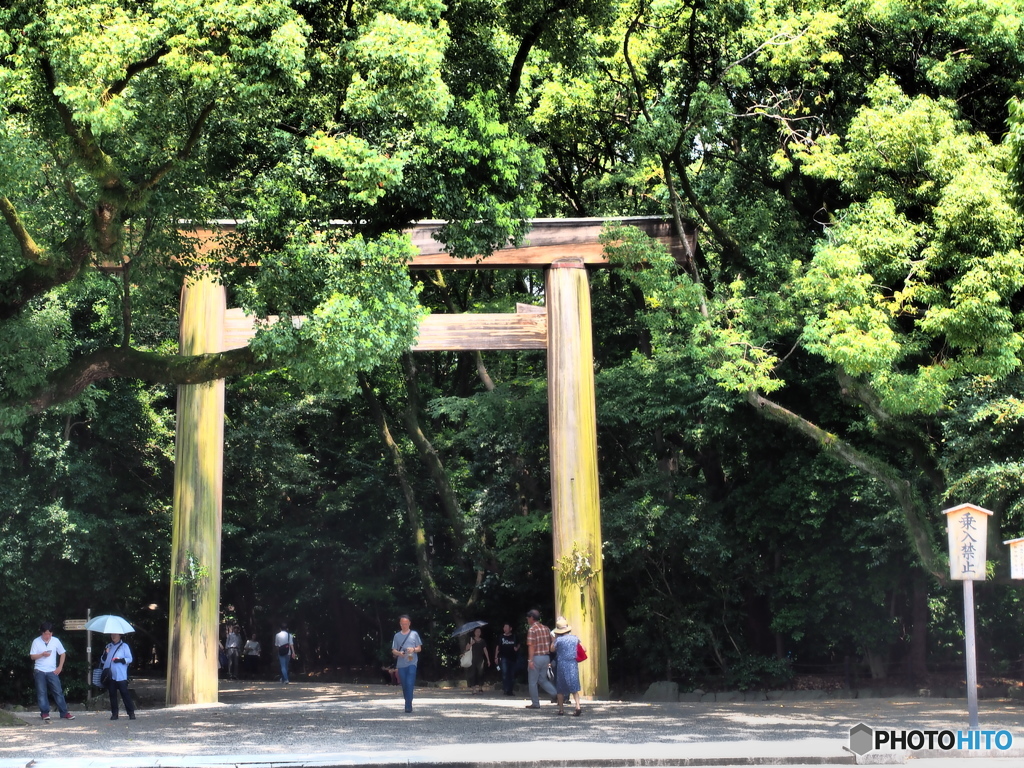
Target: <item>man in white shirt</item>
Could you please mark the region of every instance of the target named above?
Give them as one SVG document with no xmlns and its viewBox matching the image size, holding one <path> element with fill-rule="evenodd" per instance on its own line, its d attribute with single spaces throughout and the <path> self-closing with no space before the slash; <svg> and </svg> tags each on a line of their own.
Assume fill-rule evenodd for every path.
<svg viewBox="0 0 1024 768">
<path fill-rule="evenodd" d="M 68 711 L 59 676 L 63 669 L 66 656 L 66 651 L 60 640 L 53 636 L 51 622 L 43 622 L 40 626 L 40 636 L 33 641 L 30 651 L 30 657 L 34 662 L 34 677 L 41 717 L 44 722 L 50 723 L 50 711 L 49 694 L 53 695 L 61 719 L 72 720 L 76 717 Z"/>
<path fill-rule="evenodd" d="M 281 682 L 285 684 L 289 684 L 289 665 L 291 660 L 296 658 L 294 640 L 294 636 L 288 632 L 288 628 L 286 624 L 282 624 L 280 632 L 276 634 L 274 644 L 279 656 L 280 669 L 281 675 Z"/>
</svg>

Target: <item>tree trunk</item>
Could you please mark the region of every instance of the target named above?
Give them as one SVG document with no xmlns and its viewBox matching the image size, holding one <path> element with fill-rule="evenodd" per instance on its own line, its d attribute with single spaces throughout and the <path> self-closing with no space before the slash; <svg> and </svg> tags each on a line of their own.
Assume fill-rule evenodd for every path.
<svg viewBox="0 0 1024 768">
<path fill-rule="evenodd" d="M 416 500 L 401 451 L 392 434 L 382 407 L 375 393 L 364 375 L 360 374 L 359 380 L 364 399 L 369 407 L 376 423 L 383 443 L 392 460 L 405 502 L 406 510 L 406 518 L 412 532 L 418 572 L 428 601 L 437 608 L 448 612 L 457 619 L 461 619 L 458 602 L 439 588 L 434 577 L 427 544 L 427 534 L 420 509 Z"/>
<path fill-rule="evenodd" d="M 910 669 L 911 677 L 915 685 L 923 683 L 928 678 L 927 659 L 927 634 L 929 614 L 928 603 L 928 586 L 925 574 L 915 568 L 912 575 L 911 608 L 912 626 L 910 652 Z"/>
</svg>

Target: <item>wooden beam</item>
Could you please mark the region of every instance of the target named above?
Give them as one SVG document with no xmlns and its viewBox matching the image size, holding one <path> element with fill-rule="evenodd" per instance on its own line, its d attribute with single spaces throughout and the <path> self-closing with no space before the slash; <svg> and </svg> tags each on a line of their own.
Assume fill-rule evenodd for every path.
<svg viewBox="0 0 1024 768">
<path fill-rule="evenodd" d="M 440 269 L 462 269 L 543 268 L 562 258 L 582 259 L 585 265 L 592 267 L 608 267 L 599 238 L 606 225 L 614 223 L 636 227 L 665 244 L 674 252 L 683 248 L 672 236 L 670 222 L 660 217 L 614 217 L 579 219 L 538 219 L 530 221 L 530 230 L 521 246 L 499 249 L 487 257 L 457 258 L 443 250 L 443 245 L 433 237 L 443 227 L 443 222 L 435 221 L 420 222 L 414 227 L 407 231 L 419 254 L 411 260 L 409 267 L 413 270 Z"/>
<path fill-rule="evenodd" d="M 570 255 L 580 258 L 589 266 L 608 266 L 608 261 L 603 253 L 603 246 L 599 243 L 587 243 L 567 246 L 547 246 L 514 248 L 499 250 L 486 257 L 460 258 L 447 253 L 433 253 L 416 255 L 409 263 L 409 270 L 443 269 L 448 270 L 491 269 L 543 269 L 555 260 Z"/>
<path fill-rule="evenodd" d="M 677 259 L 683 258 L 685 246 L 673 236 L 670 223 L 662 217 L 642 216 L 574 219 L 537 219 L 529 221 L 530 229 L 521 246 L 500 249 L 488 256 L 457 258 L 446 252 L 443 245 L 433 237 L 445 226 L 443 221 L 422 221 L 405 230 L 419 253 L 409 263 L 410 270 L 449 269 L 520 269 L 543 268 L 562 258 L 578 258 L 590 267 L 608 267 L 599 238 L 607 224 L 618 224 L 636 227 L 666 245 Z M 215 226 L 200 226 L 182 229 L 182 234 L 194 242 L 196 253 L 207 254 L 220 247 L 220 241 L 229 239 L 238 228 L 240 221 L 218 221 Z"/>
<path fill-rule="evenodd" d="M 548 336 L 547 317 L 544 307 L 518 304 L 516 314 L 430 314 L 421 322 L 417 340 L 412 351 L 460 351 L 546 349 Z M 244 347 L 255 335 L 254 319 L 238 307 L 226 311 L 224 335 L 224 350 Z M 297 316 L 292 322 L 298 324 L 305 319 Z M 268 320 L 272 323 L 279 319 L 272 315 Z"/>
<path fill-rule="evenodd" d="M 420 324 L 418 338 L 412 349 L 416 351 L 460 351 L 547 349 L 547 314 L 437 314 L 427 316 Z"/>
<path fill-rule="evenodd" d="M 241 308 L 231 308 L 226 311 L 224 333 L 224 349 L 228 350 L 245 347 L 256 334 L 253 317 L 245 314 Z"/>
<path fill-rule="evenodd" d="M 501 249 L 498 254 L 531 248 L 588 244 L 598 243 L 600 235 L 607 224 L 619 224 L 637 227 L 652 237 L 668 238 L 672 235 L 670 222 L 662 217 L 642 216 L 636 217 L 579 218 L 571 219 L 530 219 L 530 228 L 521 247 Z M 406 231 L 421 255 L 444 254 L 444 246 L 433 237 L 445 224 L 441 221 L 421 221 Z"/>
<path fill-rule="evenodd" d="M 226 309 L 225 317 L 224 338 L 224 351 L 247 346 L 249 341 L 256 336 L 255 320 L 253 316 L 245 314 L 244 310 L 237 308 Z M 293 327 L 300 327 L 305 320 L 305 316 L 297 316 L 292 318 Z M 269 315 L 267 321 L 271 325 L 279 321 L 279 315 Z"/>
</svg>

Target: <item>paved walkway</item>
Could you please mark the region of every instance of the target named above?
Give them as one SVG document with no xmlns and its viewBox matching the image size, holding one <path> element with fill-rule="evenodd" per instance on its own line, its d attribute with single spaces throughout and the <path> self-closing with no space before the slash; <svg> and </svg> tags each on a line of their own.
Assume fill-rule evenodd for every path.
<svg viewBox="0 0 1024 768">
<path fill-rule="evenodd" d="M 28 727 L 0 728 L 0 768 L 223 768 L 227 766 L 282 768 L 345 766 L 420 766 L 530 768 L 568 768 L 576 766 L 778 765 L 883 763 L 900 764 L 911 758 L 921 768 L 969 765 L 953 757 L 974 756 L 970 764 L 1024 765 L 1024 706 L 1005 700 L 981 701 L 981 728 L 1008 731 L 1014 738 L 1010 750 L 887 752 L 874 751 L 859 760 L 849 750 L 849 728 L 862 722 L 876 729 L 967 730 L 966 699 L 865 699 L 782 702 L 691 703 L 585 702 L 582 717 L 556 717 L 556 707 L 545 703 L 540 710 L 526 710 L 524 698 L 418 687 L 413 714 L 404 714 L 399 689 L 381 685 L 222 683 L 220 704 L 206 706 L 140 709 L 137 721 L 110 721 L 107 711 L 76 712 L 76 720 L 42 724 L 37 712 L 18 713 Z"/>
</svg>

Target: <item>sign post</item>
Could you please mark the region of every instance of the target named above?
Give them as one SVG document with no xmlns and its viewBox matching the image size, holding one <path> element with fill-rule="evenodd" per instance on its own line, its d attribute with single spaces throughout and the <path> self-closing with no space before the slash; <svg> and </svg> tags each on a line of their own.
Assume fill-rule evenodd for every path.
<svg viewBox="0 0 1024 768">
<path fill-rule="evenodd" d="M 1010 556 L 1011 578 L 1017 580 L 1024 579 L 1024 538 L 1018 538 L 1002 542 L 1009 547 Z"/>
<path fill-rule="evenodd" d="M 992 512 L 970 504 L 962 504 L 943 511 L 947 518 L 947 528 L 951 579 L 963 581 L 967 690 L 969 717 L 969 727 L 974 730 L 979 728 L 973 581 L 984 581 L 986 577 L 986 563 L 987 521 Z"/>
<path fill-rule="evenodd" d="M 92 631 L 86 629 L 86 625 L 91 617 L 91 609 L 87 609 L 87 617 L 84 619 L 66 619 L 63 624 L 64 631 L 81 631 L 83 630 L 87 632 L 87 645 L 86 649 L 87 655 L 87 701 L 90 701 L 92 697 L 92 679 L 91 675 L 92 667 L 92 656 L 91 639 Z"/>
</svg>

